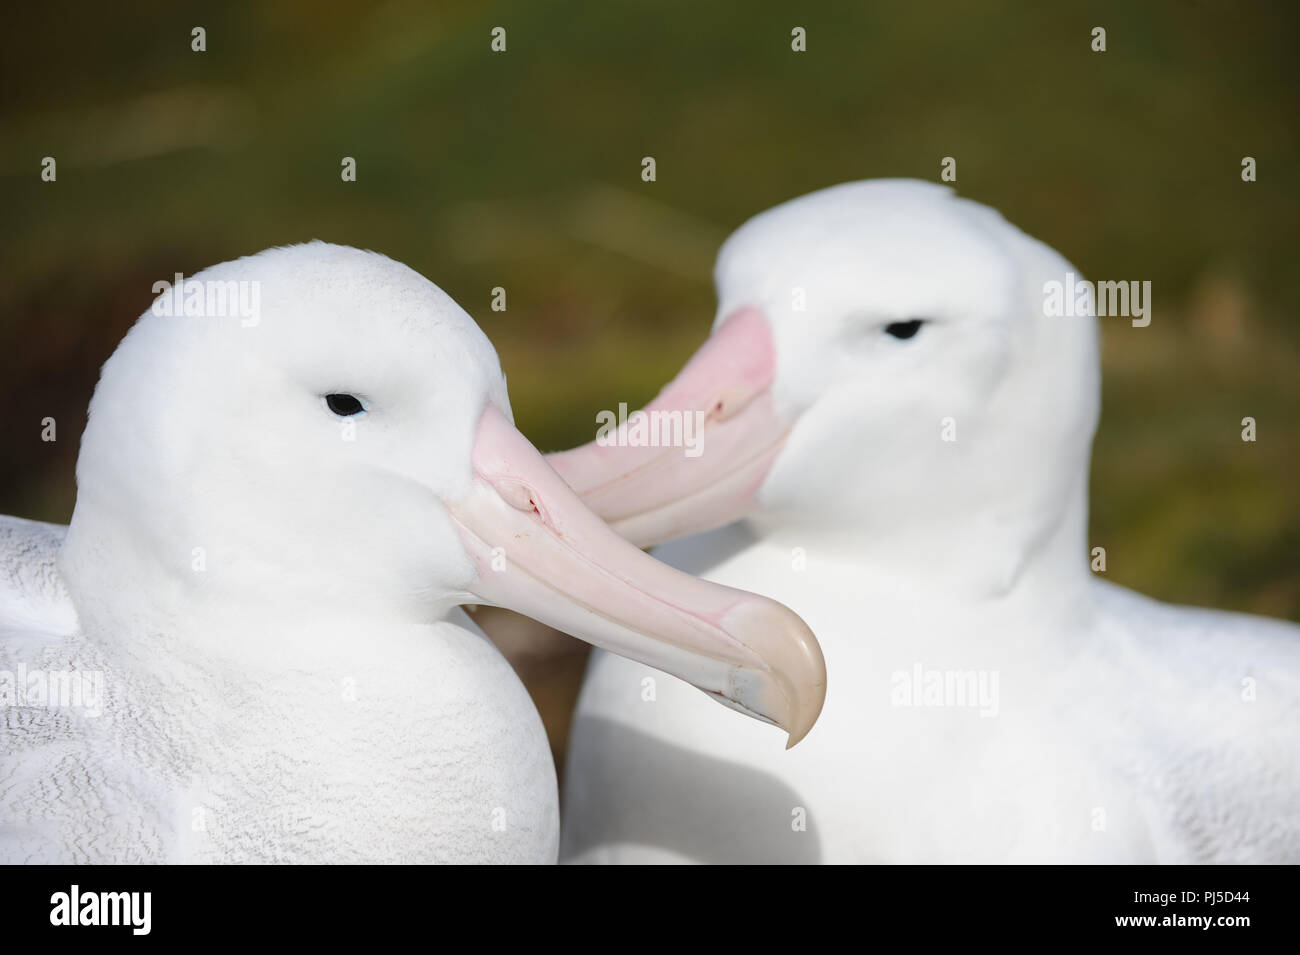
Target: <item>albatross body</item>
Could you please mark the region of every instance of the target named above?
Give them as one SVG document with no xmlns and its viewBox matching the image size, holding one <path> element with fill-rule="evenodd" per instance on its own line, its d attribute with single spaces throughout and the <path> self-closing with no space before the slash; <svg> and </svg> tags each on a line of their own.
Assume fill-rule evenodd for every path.
<svg viewBox="0 0 1300 955">
<path fill-rule="evenodd" d="M 284 643 L 292 632 L 301 653 L 177 653 L 170 633 L 149 627 L 126 631 L 49 633 L 32 627 L 0 633 L 0 670 L 26 679 L 19 706 L 7 708 L 3 742 L 0 857 L 5 863 L 320 862 L 549 862 L 559 841 L 554 771 L 540 718 L 509 665 L 458 608 L 441 620 L 418 625 L 284 622 L 247 634 Z M 5 518 L 8 540 L 48 541 L 46 549 L 24 547 L 26 564 L 56 573 L 60 528 Z M 49 706 L 33 689 L 64 680 L 73 706 Z"/>
<path fill-rule="evenodd" d="M 257 283 L 260 314 L 182 316 L 146 311 L 106 364 L 93 400 L 78 462 L 78 500 L 69 528 L 0 519 L 0 690 L 5 696 L 0 754 L 0 862 L 552 862 L 559 845 L 555 774 L 538 714 L 507 663 L 460 609 L 462 604 L 496 603 L 680 675 L 729 706 L 802 737 L 815 720 L 825 684 L 817 643 L 797 616 L 769 600 L 696 580 L 647 558 L 592 515 L 512 425 L 505 385 L 494 350 L 471 319 L 441 290 L 406 267 L 373 253 L 311 242 L 209 268 L 186 283 L 186 291 Z"/>
<path fill-rule="evenodd" d="M 1258 617 L 1164 605 L 1100 580 L 1089 569 L 1086 475 L 1100 401 L 1096 318 L 1044 315 L 1044 284 L 1074 270 L 1063 258 L 987 209 L 928 183 L 873 180 L 826 189 L 760 214 L 727 240 L 717 262 L 718 314 L 710 340 L 647 409 L 704 414 L 703 452 L 596 444 L 550 457 L 554 466 L 613 527 L 640 545 L 660 543 L 657 558 L 710 580 L 760 592 L 793 607 L 818 632 L 831 681 L 817 731 L 789 754 L 747 726 L 732 735 L 674 679 L 599 652 L 591 662 L 570 741 L 562 859 L 575 861 L 824 862 L 1300 862 L 1300 627 Z"/>
</svg>

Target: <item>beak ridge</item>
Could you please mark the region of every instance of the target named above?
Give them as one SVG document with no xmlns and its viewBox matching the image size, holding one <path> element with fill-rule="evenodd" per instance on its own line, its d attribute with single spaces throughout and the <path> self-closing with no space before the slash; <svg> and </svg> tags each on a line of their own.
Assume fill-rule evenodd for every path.
<svg viewBox="0 0 1300 955">
<path fill-rule="evenodd" d="M 664 565 L 621 538 L 589 509 L 493 404 L 483 411 L 473 454 L 475 478 L 468 492 L 446 506 L 479 573 L 469 590 L 484 602 L 512 609 L 596 645 L 683 678 L 728 705 L 787 730 L 792 746 L 812 728 L 825 698 L 825 669 L 820 648 L 806 624 L 790 609 L 767 598 L 704 581 Z"/>
</svg>

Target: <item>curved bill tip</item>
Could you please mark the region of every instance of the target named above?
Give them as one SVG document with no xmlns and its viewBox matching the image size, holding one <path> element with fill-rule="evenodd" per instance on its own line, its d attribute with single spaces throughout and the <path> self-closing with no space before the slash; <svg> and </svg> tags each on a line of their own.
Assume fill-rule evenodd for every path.
<svg viewBox="0 0 1300 955">
<path fill-rule="evenodd" d="M 717 696 L 723 703 L 785 730 L 788 735 L 787 750 L 805 738 L 817 721 L 824 703 L 827 683 L 825 663 L 821 649 L 812 631 L 796 613 L 784 605 L 764 597 L 745 593 L 725 618 L 725 626 L 745 647 L 754 662 L 732 671 L 730 693 Z"/>
</svg>

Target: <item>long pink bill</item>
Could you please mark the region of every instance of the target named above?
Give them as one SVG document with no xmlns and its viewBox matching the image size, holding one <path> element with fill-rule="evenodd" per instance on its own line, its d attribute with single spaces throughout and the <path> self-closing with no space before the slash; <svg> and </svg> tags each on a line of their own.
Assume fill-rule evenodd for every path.
<svg viewBox="0 0 1300 955">
<path fill-rule="evenodd" d="M 471 592 L 485 602 L 517 611 L 595 645 L 678 676 L 731 707 L 787 730 L 790 746 L 806 736 L 820 712 L 826 688 L 824 661 L 815 637 L 797 614 L 771 599 L 703 581 L 662 564 L 614 533 L 578 496 L 493 404 L 483 412 L 473 453 L 474 482 L 468 494 L 446 504 L 479 571 Z"/>
</svg>

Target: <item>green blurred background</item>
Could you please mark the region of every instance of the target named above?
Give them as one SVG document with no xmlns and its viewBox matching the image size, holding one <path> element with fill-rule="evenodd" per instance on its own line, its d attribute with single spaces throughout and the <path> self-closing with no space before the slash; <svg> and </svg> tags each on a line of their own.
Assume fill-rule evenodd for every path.
<svg viewBox="0 0 1300 955">
<path fill-rule="evenodd" d="M 1024 3 L 720 4 L 679 2 L 446 4 L 400 0 L 372 6 L 280 1 L 187 7 L 157 1 L 120 7 L 22 3 L 6 11 L 0 106 L 3 283 L 0 289 L 0 512 L 66 522 L 74 501 L 76 439 L 99 366 L 152 296 L 151 283 L 273 245 L 318 238 L 382 251 L 431 277 L 478 319 L 501 353 L 520 427 L 545 450 L 589 440 L 596 410 L 649 399 L 704 337 L 713 314 L 711 263 L 721 240 L 750 215 L 788 198 L 845 180 L 887 175 L 938 179 L 941 156 L 957 157 L 958 188 L 1060 250 L 1088 277 L 1153 281 L 1154 321 L 1146 330 L 1104 321 L 1104 411 L 1092 468 L 1092 540 L 1107 547 L 1110 578 L 1163 599 L 1300 619 L 1300 329 L 1296 329 L 1300 83 L 1293 48 L 1300 20 L 1295 3 Z M 42 417 L 58 419 L 60 441 L 39 441 Z M 40 181 L 41 157 L 58 159 L 57 183 Z M 358 181 L 340 181 L 341 157 L 357 158 Z M 641 157 L 657 158 L 658 181 L 641 182 Z M 191 52 L 191 27 L 206 27 L 207 53 Z M 807 28 L 807 53 L 790 51 L 792 27 Z M 1258 442 L 1242 443 L 1240 420 L 1257 418 Z M 492 287 L 507 288 L 508 311 L 490 311 Z M 1258 182 L 1242 183 L 1240 161 L 1257 158 Z M 1107 29 L 1107 52 L 1090 51 L 1092 27 Z M 507 29 L 507 52 L 489 50 L 494 26 Z"/>
</svg>

